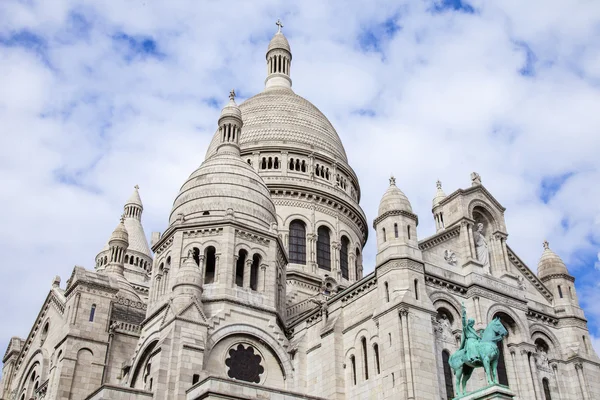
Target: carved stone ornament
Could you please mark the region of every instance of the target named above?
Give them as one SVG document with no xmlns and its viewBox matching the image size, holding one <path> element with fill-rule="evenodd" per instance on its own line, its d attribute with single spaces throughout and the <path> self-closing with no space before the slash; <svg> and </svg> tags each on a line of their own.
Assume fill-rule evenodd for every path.
<svg viewBox="0 0 600 400">
<path fill-rule="evenodd" d="M 457 259 L 456 254 L 454 251 L 446 249 L 444 252 L 444 258 L 447 263 L 453 266 L 456 266 L 457 262 Z"/>
<path fill-rule="evenodd" d="M 239 380 L 255 383 L 260 383 L 260 376 L 264 371 L 264 367 L 261 365 L 262 357 L 254 352 L 254 348 L 251 346 L 246 347 L 242 344 L 238 344 L 236 348 L 231 348 L 229 351 L 229 357 L 225 360 L 225 364 L 229 367 L 228 377 Z"/>
</svg>

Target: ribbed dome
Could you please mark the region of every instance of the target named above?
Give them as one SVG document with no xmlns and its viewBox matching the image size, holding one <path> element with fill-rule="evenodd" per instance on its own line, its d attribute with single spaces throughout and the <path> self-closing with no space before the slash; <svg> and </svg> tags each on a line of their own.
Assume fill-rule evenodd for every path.
<svg viewBox="0 0 600 400">
<path fill-rule="evenodd" d="M 233 209 L 235 219 L 240 220 L 259 227 L 270 228 L 272 223 L 276 222 L 275 208 L 268 189 L 258 174 L 234 152 L 228 153 L 222 147 L 217 156 L 205 161 L 197 170 L 193 172 L 184 184 L 174 202 L 170 217 L 170 224 L 176 223 L 182 214 L 185 222 L 194 221 L 201 222 L 215 220 L 221 220 L 229 214 L 229 209 Z"/>
<path fill-rule="evenodd" d="M 446 195 L 442 188 L 442 184 L 439 180 L 436 182 L 437 190 L 435 196 L 432 201 L 432 206 L 434 207 L 438 204 L 444 199 L 446 198 Z"/>
<path fill-rule="evenodd" d="M 109 240 L 109 244 L 114 241 L 121 241 L 127 243 L 129 242 L 129 236 L 126 228 L 124 224 L 124 217 L 122 217 L 122 219 L 113 232 Z"/>
<path fill-rule="evenodd" d="M 538 264 L 538 277 L 541 279 L 548 276 L 558 274 L 565 274 L 569 275 L 568 269 L 562 259 L 555 253 L 550 249 L 547 240 L 544 243 L 544 250 Z"/>
<path fill-rule="evenodd" d="M 301 149 L 319 151 L 332 158 L 336 158 L 347 163 L 347 157 L 341 141 L 335 129 L 326 117 L 311 103 L 287 88 L 278 87 L 266 90 L 248 99 L 239 106 L 242 113 L 243 127 L 240 142 L 241 149 L 264 148 L 271 145 L 279 147 L 283 145 L 301 148 Z M 217 131 L 207 151 L 207 159 L 214 154 L 221 140 Z"/>
<path fill-rule="evenodd" d="M 269 44 L 267 52 L 274 49 L 282 49 L 286 50 L 291 53 L 291 49 L 289 43 L 287 39 L 283 34 L 283 33 L 279 31 L 274 36 L 271 40 Z"/>
<path fill-rule="evenodd" d="M 382 216 L 384 214 L 388 212 L 395 211 L 404 211 L 412 213 L 412 208 L 410 203 L 408 199 L 404 193 L 396 186 L 395 182 L 395 178 L 392 177 L 390 180 L 390 185 L 388 189 L 384 194 L 380 202 L 378 216 Z"/>
</svg>

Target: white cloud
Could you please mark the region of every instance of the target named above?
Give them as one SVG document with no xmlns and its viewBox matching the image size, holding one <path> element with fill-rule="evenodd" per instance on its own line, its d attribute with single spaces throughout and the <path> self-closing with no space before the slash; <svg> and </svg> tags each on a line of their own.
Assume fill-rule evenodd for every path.
<svg viewBox="0 0 600 400">
<path fill-rule="evenodd" d="M 264 53 L 278 17 L 282 17 L 293 52 L 292 78 L 296 92 L 313 102 L 331 119 L 346 147 L 350 162 L 361 180 L 363 198 L 361 205 L 371 221 L 392 171 L 420 217 L 419 238 L 434 233 L 430 207 L 437 179 L 442 179 L 446 193 L 469 185 L 469 173 L 478 170 L 485 185 L 505 207 L 510 246 L 535 270 L 545 237 L 578 276 L 589 276 L 600 239 L 600 187 L 594 183 L 600 181 L 598 92 L 598 20 L 600 9 L 594 2 L 473 2 L 476 15 L 453 12 L 430 14 L 426 3 L 357 2 L 237 2 L 224 5 L 182 1 L 129 3 L 110 1 L 91 6 L 65 0 L 49 2 L 1 2 L 0 7 L 0 74 L 4 88 L 0 93 L 0 177 L 4 185 L 0 195 L 1 244 L 6 282 L 11 282 L 0 300 L 15 307 L 0 310 L 0 346 L 12 335 L 25 336 L 56 273 L 66 279 L 75 263 L 90 266 L 117 222 L 123 203 L 135 183 L 141 185 L 146 232 L 165 229 L 171 204 L 184 180 L 201 162 L 215 128 L 219 110 L 209 105 L 212 100 L 223 104 L 232 86 L 245 98 L 263 89 Z M 127 43 L 116 44 L 112 37 L 120 32 L 134 38 L 152 38 L 163 57 L 128 55 Z M 364 52 L 359 39 L 371 30 L 379 36 L 390 17 L 401 28 Z M 542 179 L 574 172 L 546 204 L 540 199 Z M 24 30 L 42 38 L 43 46 L 8 46 L 6 40 Z M 518 75 L 528 60 L 525 49 L 525 43 L 535 55 L 532 76 Z M 371 238 L 364 252 L 371 270 L 375 244 Z M 584 305 L 594 327 L 600 316 L 588 303 Z M 374 116 L 356 114 L 360 109 L 375 112 Z"/>
</svg>

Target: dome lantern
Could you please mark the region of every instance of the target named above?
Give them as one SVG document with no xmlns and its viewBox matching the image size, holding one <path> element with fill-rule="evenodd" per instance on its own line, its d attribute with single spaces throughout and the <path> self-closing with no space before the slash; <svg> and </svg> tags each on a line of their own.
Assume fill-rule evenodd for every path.
<svg viewBox="0 0 600 400">
<path fill-rule="evenodd" d="M 243 123 L 241 111 L 235 101 L 235 90 L 231 89 L 229 96 L 229 102 L 222 110 L 218 122 L 219 127 L 218 129 L 220 140 L 219 152 L 223 151 L 222 147 L 226 145 L 227 151 L 240 155 L 239 140 Z"/>
<path fill-rule="evenodd" d="M 278 87 L 291 88 L 292 84 L 290 76 L 290 72 L 292 56 L 289 43 L 281 30 L 283 25 L 279 19 L 276 23 L 278 30 L 271 40 L 266 54 L 267 68 L 267 77 L 265 81 L 265 88 Z"/>
</svg>

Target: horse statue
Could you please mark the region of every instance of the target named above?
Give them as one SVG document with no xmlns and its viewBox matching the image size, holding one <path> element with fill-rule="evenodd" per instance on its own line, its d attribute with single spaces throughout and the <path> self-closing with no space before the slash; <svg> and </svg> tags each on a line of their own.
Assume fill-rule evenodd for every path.
<svg viewBox="0 0 600 400">
<path fill-rule="evenodd" d="M 465 395 L 465 389 L 467 382 L 470 378 L 472 373 L 475 368 L 483 367 L 485 371 L 488 385 L 498 384 L 497 368 L 499 356 L 498 344 L 508 333 L 498 317 L 494 318 L 488 325 L 480 337 L 473 327 L 475 320 L 470 318 L 467 323 L 465 304 L 462 305 L 462 316 L 463 330 L 460 348 L 449 357 L 449 364 L 455 373 L 458 396 Z"/>
</svg>

